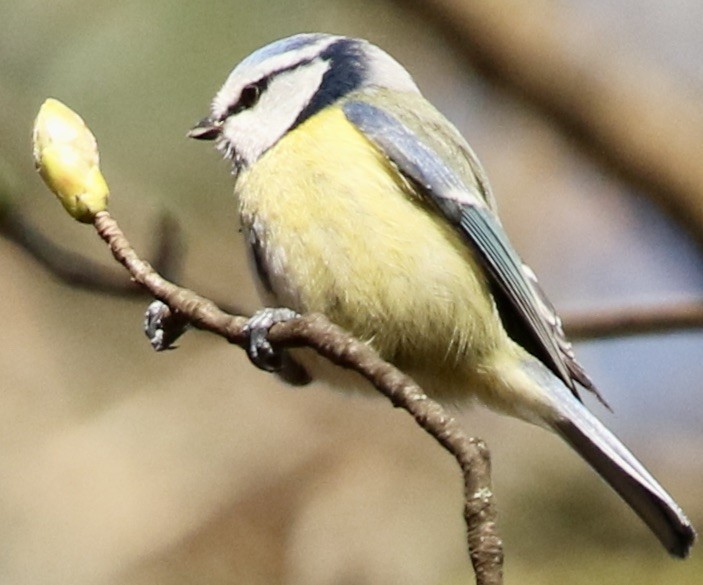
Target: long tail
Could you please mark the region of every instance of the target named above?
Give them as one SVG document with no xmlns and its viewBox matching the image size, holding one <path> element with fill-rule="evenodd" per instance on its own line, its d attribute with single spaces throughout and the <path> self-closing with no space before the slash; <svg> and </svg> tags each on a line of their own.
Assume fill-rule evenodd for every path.
<svg viewBox="0 0 703 585">
<path fill-rule="evenodd" d="M 540 363 L 535 360 L 522 363 L 532 378 L 539 382 L 549 394 L 548 398 L 553 408 L 553 418 L 545 422 L 596 470 L 599 474 L 625 501 L 647 525 L 672 555 L 685 559 L 696 538 L 696 533 L 688 519 L 673 499 L 624 445 L 593 415 L 571 393 L 567 388 Z"/>
</svg>

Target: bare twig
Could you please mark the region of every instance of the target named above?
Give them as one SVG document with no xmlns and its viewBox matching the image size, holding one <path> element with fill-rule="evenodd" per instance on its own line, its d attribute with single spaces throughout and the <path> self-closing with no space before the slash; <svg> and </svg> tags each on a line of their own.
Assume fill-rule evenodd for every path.
<svg viewBox="0 0 703 585">
<path fill-rule="evenodd" d="M 463 473 L 465 488 L 465 519 L 467 527 L 469 553 L 473 564 L 478 585 L 499 585 L 502 581 L 503 552 L 495 521 L 496 517 L 495 504 L 490 481 L 490 464 L 488 451 L 482 441 L 469 438 L 458 423 L 437 403 L 427 397 L 419 386 L 409 377 L 383 360 L 367 345 L 357 340 L 321 315 L 317 314 L 274 325 L 268 335 L 271 342 L 281 347 L 310 347 L 339 366 L 354 369 L 368 380 L 396 406 L 404 409 L 457 460 Z M 139 258 L 112 217 L 106 212 L 99 212 L 95 218 L 94 224 L 99 235 L 107 243 L 116 259 L 128 270 L 134 281 L 149 291 L 153 296 L 188 318 L 195 327 L 215 333 L 240 346 L 244 346 L 248 339 L 244 328 L 247 318 L 225 314 L 212 302 L 189 290 L 178 287 L 157 274 L 148 263 Z"/>
<path fill-rule="evenodd" d="M 698 96 L 648 60 L 644 61 L 608 39 L 588 38 L 583 26 L 553 2 L 519 2 L 512 0 L 494 0 L 490 2 L 468 2 L 464 0 L 395 0 L 404 6 L 412 6 L 432 20 L 446 33 L 447 38 L 483 72 L 551 116 L 594 155 L 599 158 L 662 206 L 672 212 L 703 247 L 703 166 L 699 163 L 703 140 L 703 103 Z M 569 41 L 582 38 L 580 44 Z"/>
</svg>

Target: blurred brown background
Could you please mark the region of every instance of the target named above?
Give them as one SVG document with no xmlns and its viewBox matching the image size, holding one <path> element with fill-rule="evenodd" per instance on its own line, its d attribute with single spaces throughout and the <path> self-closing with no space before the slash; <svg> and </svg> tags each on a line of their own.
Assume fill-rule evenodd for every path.
<svg viewBox="0 0 703 585">
<path fill-rule="evenodd" d="M 448 456 L 408 419 L 380 399 L 341 395 L 319 386 L 291 390 L 250 366 L 242 352 L 209 335 L 190 333 L 177 351 L 154 355 L 140 330 L 146 299 L 124 299 L 77 290 L 58 281 L 6 236 L 0 239 L 0 584 L 142 585 L 258 583 L 310 584 L 453 584 L 472 580 L 464 543 L 459 473 Z M 475 66 L 466 39 L 430 17 L 433 3 L 368 0 L 232 0 L 225 2 L 5 0 L 0 6 L 0 195 L 3 213 L 22 217 L 56 242 L 120 272 L 90 229 L 70 221 L 33 173 L 29 129 L 43 99 L 53 95 L 81 113 L 99 139 L 103 170 L 113 191 L 111 209 L 140 251 L 149 251 L 158 215 L 166 209 L 179 221 L 188 247 L 180 283 L 249 311 L 259 307 L 242 256 L 228 166 L 210 149 L 184 139 L 185 131 L 207 111 L 208 102 L 231 68 L 254 48 L 295 32 L 320 30 L 365 37 L 383 47 L 409 68 L 426 95 L 459 127 L 481 157 L 493 184 L 509 234 L 561 310 L 683 302 L 703 295 L 700 231 L 666 214 L 650 196 L 647 180 L 634 181 L 608 162 L 609 152 L 574 129 L 484 62 Z M 456 410 L 467 428 L 487 441 L 493 453 L 494 483 L 505 542 L 507 583 L 698 583 L 703 566 L 698 548 L 687 562 L 670 560 L 646 529 L 574 454 L 546 432 L 481 411 Z M 703 526 L 703 412 L 703 333 L 693 332 L 579 343 L 577 353 L 614 408 L 614 416 L 591 405 L 667 486 L 699 527 Z M 647 93 L 687 96 L 694 109 L 672 111 L 671 120 L 689 128 L 700 122 L 695 105 L 703 102 L 703 3 L 618 0 L 529 2 L 530 11 L 562 45 L 563 55 L 588 56 L 589 75 Z M 528 2 L 493 2 L 499 23 L 513 20 Z M 669 157 L 667 125 L 651 140 Z"/>
</svg>

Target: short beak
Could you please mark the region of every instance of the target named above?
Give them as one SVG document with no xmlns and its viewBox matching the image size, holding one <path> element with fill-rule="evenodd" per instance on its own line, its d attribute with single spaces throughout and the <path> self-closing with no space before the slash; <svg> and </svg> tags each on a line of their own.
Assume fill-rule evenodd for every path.
<svg viewBox="0 0 703 585">
<path fill-rule="evenodd" d="M 213 120 L 209 117 L 205 117 L 199 122 L 187 133 L 187 137 L 200 140 L 213 140 L 217 138 L 221 131 L 222 122 Z"/>
</svg>

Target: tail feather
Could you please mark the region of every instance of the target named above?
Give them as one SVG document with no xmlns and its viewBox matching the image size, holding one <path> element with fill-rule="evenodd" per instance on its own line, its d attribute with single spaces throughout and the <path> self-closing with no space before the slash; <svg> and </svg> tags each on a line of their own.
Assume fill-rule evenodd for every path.
<svg viewBox="0 0 703 585">
<path fill-rule="evenodd" d="M 688 519 L 673 499 L 624 445 L 593 415 L 576 399 L 563 384 L 548 372 L 530 363 L 531 374 L 538 374 L 540 381 L 547 387 L 553 408 L 553 418 L 548 423 L 623 499 L 649 527 L 671 554 L 684 559 L 687 555 L 696 538 L 696 533 Z"/>
<path fill-rule="evenodd" d="M 620 443 L 613 443 L 618 440 L 603 427 L 595 432 L 592 424 L 586 433 L 578 421 L 563 419 L 555 423 L 554 428 L 600 475 L 629 505 L 647 525 L 672 555 L 683 558 L 687 557 L 696 535 L 689 521 L 671 497 L 634 458 L 630 452 Z"/>
</svg>

